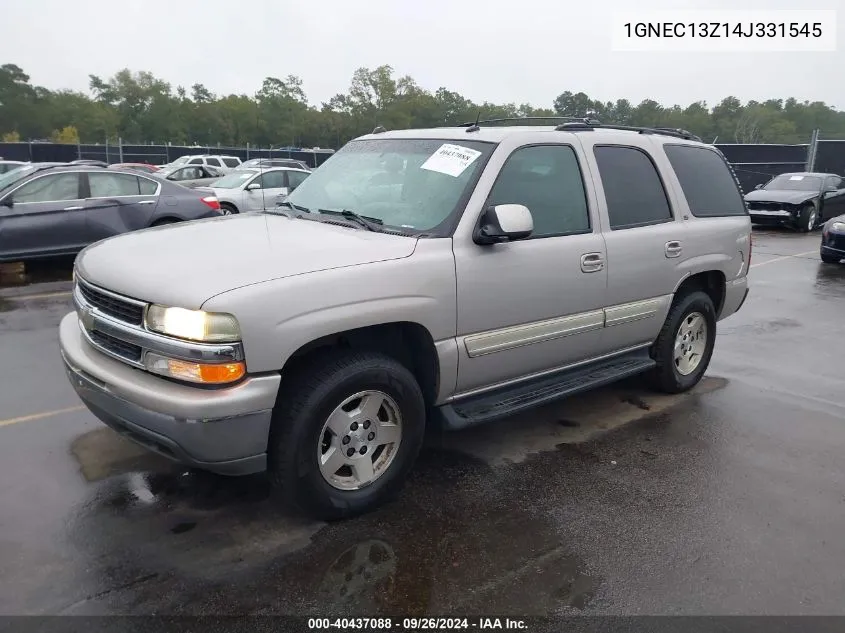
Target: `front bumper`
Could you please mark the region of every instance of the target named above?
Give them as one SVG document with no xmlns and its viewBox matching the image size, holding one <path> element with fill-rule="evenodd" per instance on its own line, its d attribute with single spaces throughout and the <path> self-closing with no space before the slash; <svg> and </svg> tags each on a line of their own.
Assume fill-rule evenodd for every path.
<svg viewBox="0 0 845 633">
<path fill-rule="evenodd" d="M 752 223 L 760 225 L 778 226 L 781 225 L 793 225 L 799 222 L 798 212 L 792 212 L 785 210 L 769 210 L 749 209 L 749 213 Z"/>
<path fill-rule="evenodd" d="M 839 232 L 835 232 L 831 230 L 823 234 L 823 238 L 821 243 L 820 250 L 823 255 L 836 256 L 841 258 L 845 258 L 845 234 Z"/>
<path fill-rule="evenodd" d="M 105 424 L 147 448 L 175 461 L 225 475 L 241 475 L 264 471 L 267 464 L 266 454 L 272 412 L 281 379 L 279 373 L 251 377 L 230 388 L 204 389 L 176 383 L 129 366 L 94 349 L 85 338 L 77 314 L 72 312 L 63 318 L 59 331 L 61 354 L 71 383 L 84 404 Z"/>
</svg>

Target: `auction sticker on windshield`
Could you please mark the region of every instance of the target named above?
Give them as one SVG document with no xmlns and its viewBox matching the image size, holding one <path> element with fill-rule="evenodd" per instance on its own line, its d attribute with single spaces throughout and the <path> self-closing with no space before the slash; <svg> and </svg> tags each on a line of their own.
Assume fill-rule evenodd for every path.
<svg viewBox="0 0 845 633">
<path fill-rule="evenodd" d="M 421 169 L 437 172 L 457 177 L 461 175 L 481 154 L 481 152 L 462 146 L 450 144 L 444 144 L 421 165 Z"/>
</svg>

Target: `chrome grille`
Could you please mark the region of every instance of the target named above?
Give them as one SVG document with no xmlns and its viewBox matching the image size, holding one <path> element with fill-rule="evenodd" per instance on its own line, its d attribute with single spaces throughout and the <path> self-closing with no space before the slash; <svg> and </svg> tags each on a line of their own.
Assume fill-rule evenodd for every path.
<svg viewBox="0 0 845 633">
<path fill-rule="evenodd" d="M 90 337 L 94 343 L 115 355 L 132 362 L 140 362 L 142 353 L 142 348 L 138 346 L 118 339 L 95 329 L 89 332 Z"/>
<path fill-rule="evenodd" d="M 139 302 L 133 302 L 120 298 L 113 294 L 104 292 L 80 280 L 78 286 L 80 292 L 87 303 L 108 315 L 134 325 L 143 325 L 144 305 Z"/>
</svg>

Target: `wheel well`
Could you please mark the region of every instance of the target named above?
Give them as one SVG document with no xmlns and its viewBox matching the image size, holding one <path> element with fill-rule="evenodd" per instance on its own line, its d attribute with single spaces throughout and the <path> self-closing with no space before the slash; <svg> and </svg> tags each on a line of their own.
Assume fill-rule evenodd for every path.
<svg viewBox="0 0 845 633">
<path fill-rule="evenodd" d="M 229 207 L 237 211 L 238 210 L 236 205 L 230 202 L 226 201 L 221 201 L 219 203 L 221 207 Z"/>
<path fill-rule="evenodd" d="M 439 368 L 436 349 L 432 338 L 426 328 L 414 322 L 395 322 L 350 330 L 325 336 L 303 345 L 289 358 L 282 369 L 283 381 L 286 373 L 294 371 L 297 366 L 307 359 L 331 349 L 369 350 L 384 353 L 401 363 L 413 373 L 419 384 L 427 403 L 433 403 L 437 394 L 439 383 Z"/>
<path fill-rule="evenodd" d="M 724 304 L 726 284 L 725 276 L 722 272 L 710 270 L 706 272 L 698 273 L 687 278 L 680 284 L 675 294 L 676 300 L 681 297 L 691 292 L 698 291 L 703 291 L 710 297 L 716 310 L 716 316 L 720 315 Z"/>
<path fill-rule="evenodd" d="M 170 216 L 166 217 L 160 218 L 153 222 L 152 226 L 157 226 L 170 223 L 182 221 L 178 218 Z"/>
</svg>

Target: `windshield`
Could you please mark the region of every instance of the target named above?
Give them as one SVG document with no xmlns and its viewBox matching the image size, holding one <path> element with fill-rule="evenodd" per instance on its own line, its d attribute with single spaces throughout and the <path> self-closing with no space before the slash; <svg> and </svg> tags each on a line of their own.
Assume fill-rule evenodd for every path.
<svg viewBox="0 0 845 633">
<path fill-rule="evenodd" d="M 183 156 L 179 158 L 178 158 L 171 163 L 172 166 L 180 166 L 185 164 L 190 158 L 190 156 Z"/>
<path fill-rule="evenodd" d="M 34 165 L 25 165 L 12 170 L 11 170 L 0 176 L 0 190 L 4 189 L 12 184 L 38 170 L 38 168 Z"/>
<path fill-rule="evenodd" d="M 247 168 L 260 165 L 261 161 L 261 159 L 251 159 L 249 160 L 244 162 L 240 164 L 239 168 Z"/>
<path fill-rule="evenodd" d="M 292 204 L 312 210 L 352 211 L 363 216 L 383 221 L 384 225 L 428 232 L 437 232 L 438 227 L 451 217 L 474 183 L 487 158 L 494 149 L 494 144 L 466 140 L 454 141 L 424 139 L 380 139 L 353 141 L 334 154 L 286 198 Z"/>
<path fill-rule="evenodd" d="M 258 173 L 258 170 L 238 170 L 216 181 L 213 185 L 214 188 L 221 188 L 228 189 L 237 188 L 241 186 L 249 179 Z"/>
<path fill-rule="evenodd" d="M 819 191 L 821 187 L 821 178 L 814 176 L 784 174 L 776 177 L 764 186 L 762 189 L 771 190 Z"/>
</svg>

